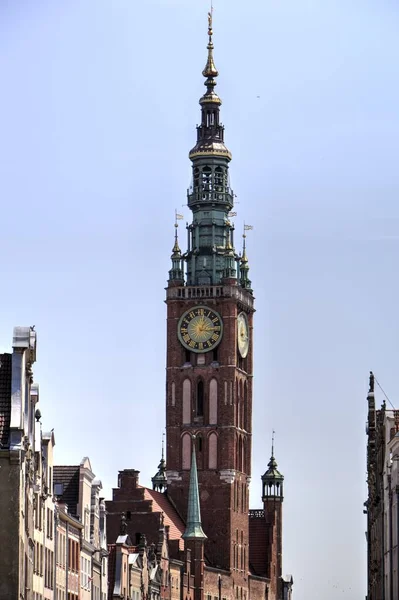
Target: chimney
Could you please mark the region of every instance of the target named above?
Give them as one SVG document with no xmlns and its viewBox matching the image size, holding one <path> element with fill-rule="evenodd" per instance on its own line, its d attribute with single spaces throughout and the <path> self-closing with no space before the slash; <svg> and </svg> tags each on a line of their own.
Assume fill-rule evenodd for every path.
<svg viewBox="0 0 399 600">
<path fill-rule="evenodd" d="M 126 469 L 122 471 L 119 471 L 118 482 L 118 487 L 125 491 L 129 491 L 137 489 L 139 482 L 139 471 L 132 469 Z"/>
</svg>

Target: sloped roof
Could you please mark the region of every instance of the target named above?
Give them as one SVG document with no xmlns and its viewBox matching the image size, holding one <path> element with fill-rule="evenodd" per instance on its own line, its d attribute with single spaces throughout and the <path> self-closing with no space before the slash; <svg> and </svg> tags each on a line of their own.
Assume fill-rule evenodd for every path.
<svg viewBox="0 0 399 600">
<path fill-rule="evenodd" d="M 185 526 L 181 518 L 168 498 L 166 494 L 148 488 L 144 488 L 144 496 L 146 500 L 151 500 L 153 503 L 152 508 L 152 512 L 162 512 L 164 515 L 164 525 L 169 527 L 169 539 L 174 540 L 179 540 L 179 546 L 182 550 L 184 547 L 184 543 L 181 537 L 185 530 Z"/>
<path fill-rule="evenodd" d="M 9 443 L 11 409 L 11 389 L 12 367 L 12 354 L 0 354 L 0 448 L 8 447 Z"/>
<path fill-rule="evenodd" d="M 53 473 L 53 484 L 63 484 L 63 491 L 62 495 L 57 497 L 61 503 L 67 505 L 69 514 L 73 516 L 77 517 L 77 505 L 79 501 L 79 476 L 80 466 L 54 466 Z"/>
</svg>

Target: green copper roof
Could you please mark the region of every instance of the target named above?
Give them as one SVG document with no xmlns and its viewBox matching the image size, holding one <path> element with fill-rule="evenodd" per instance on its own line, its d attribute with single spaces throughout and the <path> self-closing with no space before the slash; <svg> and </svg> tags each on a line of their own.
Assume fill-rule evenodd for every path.
<svg viewBox="0 0 399 600">
<path fill-rule="evenodd" d="M 195 446 L 195 437 L 193 443 L 192 462 L 191 466 L 189 491 L 188 506 L 186 529 L 182 537 L 184 539 L 200 539 L 204 540 L 208 538 L 203 531 L 201 521 L 199 491 L 196 459 Z"/>
<path fill-rule="evenodd" d="M 274 456 L 273 453 L 268 464 L 268 468 L 264 475 L 262 477 L 263 482 L 268 481 L 272 482 L 275 481 L 280 481 L 284 480 L 284 476 L 278 471 L 277 466 L 278 466 Z"/>
</svg>

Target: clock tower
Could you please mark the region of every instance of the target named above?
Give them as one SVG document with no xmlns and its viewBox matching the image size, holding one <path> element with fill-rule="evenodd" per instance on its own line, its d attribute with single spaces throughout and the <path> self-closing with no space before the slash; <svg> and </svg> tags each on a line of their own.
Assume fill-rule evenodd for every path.
<svg viewBox="0 0 399 600">
<path fill-rule="evenodd" d="M 200 101 L 202 122 L 197 127 L 197 142 L 189 154 L 193 172 L 192 184 L 188 192 L 188 206 L 192 212 L 192 221 L 187 227 L 187 252 L 181 253 L 176 229 L 171 268 L 166 293 L 167 315 L 167 347 L 166 390 L 167 468 L 168 496 L 185 520 L 187 511 L 190 472 L 194 443 L 197 463 L 202 526 L 207 538 L 205 542 L 205 560 L 209 566 L 231 572 L 235 585 L 245 589 L 247 585 L 249 546 L 249 484 L 251 473 L 253 330 L 254 299 L 248 274 L 249 269 L 244 240 L 242 255 L 236 253 L 234 243 L 234 227 L 231 221 L 234 197 L 229 178 L 229 167 L 232 157 L 224 142 L 224 128 L 220 121 L 221 100 L 215 91 L 218 72 L 214 64 L 212 18 L 209 14 L 208 57 L 204 72 L 206 90 Z"/>
</svg>

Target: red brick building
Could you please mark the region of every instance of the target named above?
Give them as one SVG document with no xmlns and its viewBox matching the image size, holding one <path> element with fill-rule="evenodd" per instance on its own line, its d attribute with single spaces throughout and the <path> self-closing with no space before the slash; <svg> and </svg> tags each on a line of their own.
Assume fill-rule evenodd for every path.
<svg viewBox="0 0 399 600">
<path fill-rule="evenodd" d="M 251 471 L 254 300 L 245 245 L 248 226 L 244 228 L 242 252 L 237 254 L 234 245 L 234 226 L 231 221 L 234 199 L 229 180 L 229 164 L 232 157 L 224 142 L 224 128 L 220 121 L 221 101 L 215 90 L 218 72 L 214 64 L 212 18 L 209 14 L 208 58 L 204 71 L 206 91 L 201 98 L 201 123 L 197 128 L 197 141 L 189 156 L 192 162 L 193 180 L 188 193 L 188 205 L 192 213 L 192 223 L 187 226 L 187 251 L 182 255 L 177 234 L 177 223 L 166 297 L 167 310 L 166 403 L 166 464 L 163 456 L 151 490 L 139 486 L 137 470 L 120 471 L 118 488 L 114 490 L 112 501 L 108 502 L 108 541 L 117 539 L 121 515 L 125 512 L 127 531 L 134 545 L 143 533 L 149 542 L 157 544 L 161 520 L 164 519 L 169 555 L 182 564 L 182 587 L 184 600 L 192 597 L 196 600 L 252 600 L 259 599 L 280 600 L 291 597 L 292 577 L 282 578 L 282 523 L 283 477 L 278 471 L 273 452 L 266 472 L 262 478 L 262 509 L 249 511 L 249 486 Z M 195 527 L 190 525 L 194 503 L 198 510 Z M 198 499 L 193 501 L 196 486 Z"/>
</svg>

